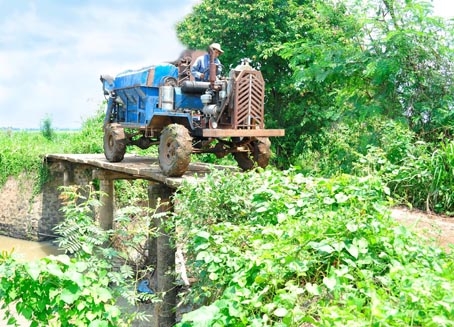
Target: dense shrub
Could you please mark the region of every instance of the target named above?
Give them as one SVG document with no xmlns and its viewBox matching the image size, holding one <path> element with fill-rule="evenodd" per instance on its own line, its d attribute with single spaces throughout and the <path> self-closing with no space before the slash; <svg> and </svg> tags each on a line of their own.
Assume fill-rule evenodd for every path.
<svg viewBox="0 0 454 327">
<path fill-rule="evenodd" d="M 228 173 L 216 173 L 204 183 L 184 186 L 177 195 L 176 223 L 187 251 L 189 270 L 197 280 L 187 296 L 187 300 L 198 305 L 198 309 L 184 316 L 179 326 L 300 326 L 309 323 L 319 326 L 432 326 L 449 325 L 454 317 L 452 312 L 454 283 L 450 273 L 453 257 L 436 248 L 420 243 L 420 239 L 391 220 L 387 209 L 389 189 L 377 179 L 370 177 L 359 178 L 345 175 L 330 179 L 307 178 L 291 171 L 283 173 L 271 170 L 260 174 L 235 175 Z"/>
</svg>

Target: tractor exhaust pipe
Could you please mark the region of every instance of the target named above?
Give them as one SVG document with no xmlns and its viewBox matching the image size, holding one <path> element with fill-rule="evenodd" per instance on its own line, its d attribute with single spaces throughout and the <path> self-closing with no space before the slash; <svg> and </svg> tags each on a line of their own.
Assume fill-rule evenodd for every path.
<svg viewBox="0 0 454 327">
<path fill-rule="evenodd" d="M 210 58 L 209 75 L 209 80 L 211 88 L 214 89 L 214 85 L 216 80 L 217 71 L 217 67 L 215 63 L 214 62 L 214 58 L 211 50 L 210 54 Z"/>
</svg>

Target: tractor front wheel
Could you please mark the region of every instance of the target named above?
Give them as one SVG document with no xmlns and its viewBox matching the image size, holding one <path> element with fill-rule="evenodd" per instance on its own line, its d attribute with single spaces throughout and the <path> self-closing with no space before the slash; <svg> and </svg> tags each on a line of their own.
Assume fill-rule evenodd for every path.
<svg viewBox="0 0 454 327">
<path fill-rule="evenodd" d="M 126 150 L 126 142 L 124 129 L 120 127 L 115 124 L 107 124 L 104 129 L 104 135 L 103 142 L 104 152 L 106 159 L 110 162 L 119 162 L 123 160 Z"/>
<path fill-rule="evenodd" d="M 165 127 L 162 132 L 160 137 L 159 152 L 159 165 L 164 175 L 171 177 L 180 177 L 186 172 L 191 159 L 192 147 L 192 139 L 186 127 L 179 124 L 172 124 Z"/>
<path fill-rule="evenodd" d="M 239 167 L 244 171 L 250 170 L 257 166 L 263 168 L 269 165 L 269 160 L 271 155 L 270 146 L 271 144 L 268 138 L 258 138 L 252 141 L 248 146 L 249 150 L 248 152 L 239 152 L 233 153 L 234 158 L 237 162 Z"/>
<path fill-rule="evenodd" d="M 254 160 L 257 164 L 259 167 L 264 168 L 268 166 L 271 155 L 271 149 L 270 151 L 271 143 L 269 139 L 264 137 L 263 138 L 259 138 L 254 142 L 253 143 L 253 148 L 252 152 L 253 154 Z"/>
</svg>

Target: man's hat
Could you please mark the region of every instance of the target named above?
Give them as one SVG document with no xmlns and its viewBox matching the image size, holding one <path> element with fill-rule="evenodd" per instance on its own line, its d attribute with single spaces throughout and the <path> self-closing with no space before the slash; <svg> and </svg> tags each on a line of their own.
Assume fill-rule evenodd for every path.
<svg viewBox="0 0 454 327">
<path fill-rule="evenodd" d="M 221 48 L 220 44 L 218 43 L 212 43 L 210 46 L 211 50 L 212 49 L 218 50 L 221 54 L 224 52 Z"/>
</svg>

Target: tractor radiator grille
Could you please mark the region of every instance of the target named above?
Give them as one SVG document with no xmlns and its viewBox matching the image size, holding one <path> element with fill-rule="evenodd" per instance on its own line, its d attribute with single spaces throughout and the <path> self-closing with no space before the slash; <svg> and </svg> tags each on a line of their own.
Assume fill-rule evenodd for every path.
<svg viewBox="0 0 454 327">
<path fill-rule="evenodd" d="M 243 70 L 236 76 L 234 84 L 234 103 L 232 121 L 232 127 L 235 129 L 264 129 L 264 100 L 265 84 L 261 72 L 253 70 Z"/>
</svg>

